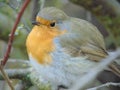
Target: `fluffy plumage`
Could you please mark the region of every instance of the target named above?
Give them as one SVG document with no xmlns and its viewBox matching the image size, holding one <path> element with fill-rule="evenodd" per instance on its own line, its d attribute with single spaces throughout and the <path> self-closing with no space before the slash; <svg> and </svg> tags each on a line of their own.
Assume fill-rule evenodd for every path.
<svg viewBox="0 0 120 90">
<path fill-rule="evenodd" d="M 64 12 L 54 7 L 49 7 L 41 10 L 38 14 L 36 20 L 39 24 L 40 25 L 35 25 L 30 33 L 27 38 L 26 44 L 28 53 L 31 63 L 35 69 L 40 75 L 45 82 L 50 82 L 53 90 L 56 90 L 59 85 L 63 85 L 69 88 L 77 79 L 77 78 L 82 76 L 92 68 L 96 67 L 97 66 L 97 62 L 95 61 L 99 61 L 107 56 L 107 52 L 106 51 L 104 42 L 103 37 L 96 27 L 88 22 L 84 20 L 71 17 L 67 16 Z M 49 26 L 54 22 L 55 22 L 55 26 Z"/>
</svg>

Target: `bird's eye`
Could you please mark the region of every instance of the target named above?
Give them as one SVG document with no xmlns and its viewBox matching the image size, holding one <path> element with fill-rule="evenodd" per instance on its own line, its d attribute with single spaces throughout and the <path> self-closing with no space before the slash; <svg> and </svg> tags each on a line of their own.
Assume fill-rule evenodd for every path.
<svg viewBox="0 0 120 90">
<path fill-rule="evenodd" d="M 51 25 L 49 26 L 54 27 L 55 26 L 55 22 L 53 22 L 49 24 Z"/>
</svg>

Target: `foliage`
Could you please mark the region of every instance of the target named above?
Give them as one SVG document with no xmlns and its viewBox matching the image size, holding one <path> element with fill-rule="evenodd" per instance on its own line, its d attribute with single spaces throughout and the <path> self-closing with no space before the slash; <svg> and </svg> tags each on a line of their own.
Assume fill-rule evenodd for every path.
<svg viewBox="0 0 120 90">
<path fill-rule="evenodd" d="M 120 16 L 112 18 L 108 16 L 103 16 L 105 17 L 98 17 L 102 19 L 101 20 L 104 25 L 109 32 L 109 33 L 113 35 L 115 43 L 117 46 L 117 47 L 120 46 L 120 24 L 119 26 L 120 20 Z"/>
</svg>

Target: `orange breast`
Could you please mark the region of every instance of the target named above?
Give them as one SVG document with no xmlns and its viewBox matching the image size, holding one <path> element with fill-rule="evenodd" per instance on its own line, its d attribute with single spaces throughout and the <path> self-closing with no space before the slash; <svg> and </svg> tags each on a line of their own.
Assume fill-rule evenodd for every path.
<svg viewBox="0 0 120 90">
<path fill-rule="evenodd" d="M 33 58 L 34 57 L 38 63 L 43 64 L 48 64 L 52 62 L 52 61 L 51 57 L 49 53 L 53 51 L 55 48 L 53 41 L 55 37 L 60 35 L 61 33 L 60 31 L 55 28 L 51 28 L 47 26 L 43 25 L 39 25 L 41 26 L 34 26 L 32 30 L 28 36 L 26 41 L 26 45 L 28 54 L 31 54 Z"/>
</svg>

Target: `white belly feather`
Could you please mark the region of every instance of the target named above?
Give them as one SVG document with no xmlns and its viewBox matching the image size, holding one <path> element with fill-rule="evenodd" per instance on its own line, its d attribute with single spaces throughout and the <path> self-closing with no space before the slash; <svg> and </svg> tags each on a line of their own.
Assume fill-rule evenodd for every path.
<svg viewBox="0 0 120 90">
<path fill-rule="evenodd" d="M 77 79 L 78 78 L 85 74 L 87 72 L 93 67 L 96 66 L 96 62 L 92 62 L 86 59 L 86 57 L 82 58 L 84 57 L 72 57 L 67 54 L 62 52 L 62 50 L 58 50 L 60 51 L 56 51 L 52 53 L 51 54 L 53 61 L 51 64 L 47 65 L 42 65 L 40 64 L 35 60 L 34 59 L 31 55 L 30 53 L 29 55 L 30 61 L 32 65 L 35 69 L 38 73 L 39 71 L 39 73 L 43 80 L 44 81 L 46 82 L 47 81 L 51 83 L 52 87 L 56 89 L 58 87 L 56 86 L 63 85 L 64 85 L 68 87 L 72 85 L 72 83 L 76 81 Z"/>
</svg>

